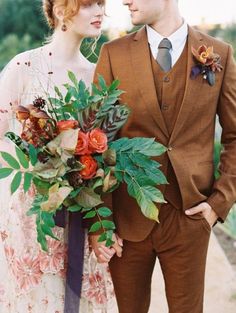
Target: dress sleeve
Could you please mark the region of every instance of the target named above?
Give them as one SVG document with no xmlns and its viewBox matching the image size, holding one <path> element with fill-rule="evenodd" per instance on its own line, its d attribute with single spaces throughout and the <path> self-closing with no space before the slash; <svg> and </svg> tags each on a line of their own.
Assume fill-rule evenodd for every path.
<svg viewBox="0 0 236 313">
<path fill-rule="evenodd" d="M 0 76 L 0 140 L 4 140 L 4 134 L 9 130 L 9 126 L 11 122 L 14 117 L 14 110 L 20 103 L 24 88 L 25 73 L 24 68 L 26 65 L 21 63 L 21 59 L 19 56 L 15 56 L 9 63 L 1 73 Z"/>
</svg>

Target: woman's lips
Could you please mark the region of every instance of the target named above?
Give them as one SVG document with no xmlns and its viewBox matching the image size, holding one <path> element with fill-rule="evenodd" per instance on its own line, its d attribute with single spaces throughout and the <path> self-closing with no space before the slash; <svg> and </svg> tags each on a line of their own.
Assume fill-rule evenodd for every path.
<svg viewBox="0 0 236 313">
<path fill-rule="evenodd" d="M 96 22 L 92 22 L 91 25 L 95 26 L 97 28 L 101 28 L 101 21 L 94 21 Z"/>
</svg>

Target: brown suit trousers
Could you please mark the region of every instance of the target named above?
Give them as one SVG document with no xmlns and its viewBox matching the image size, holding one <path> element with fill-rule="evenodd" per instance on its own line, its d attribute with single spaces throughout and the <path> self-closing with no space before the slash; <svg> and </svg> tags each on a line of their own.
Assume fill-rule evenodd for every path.
<svg viewBox="0 0 236 313">
<path fill-rule="evenodd" d="M 150 291 L 152 274 L 157 256 L 159 259 L 165 282 L 166 293 L 169 309 L 169 313 L 203 313 L 203 307 L 204 279 L 206 257 L 211 228 L 205 219 L 200 216 L 193 218 L 186 216 L 182 210 L 177 210 L 168 204 L 164 204 L 160 210 L 160 224 L 156 224 L 150 234 L 142 242 L 132 242 L 124 239 L 123 254 L 121 258 L 114 256 L 109 263 L 120 313 L 147 313 L 150 302 Z M 156 312 L 159 311 L 157 306 Z"/>
</svg>

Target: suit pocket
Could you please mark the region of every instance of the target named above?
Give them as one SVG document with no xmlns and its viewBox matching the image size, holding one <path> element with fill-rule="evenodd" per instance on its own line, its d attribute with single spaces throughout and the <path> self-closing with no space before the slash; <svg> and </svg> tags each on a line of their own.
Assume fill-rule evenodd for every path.
<svg viewBox="0 0 236 313">
<path fill-rule="evenodd" d="M 214 181 L 214 166 L 212 162 L 213 161 L 206 161 L 199 163 L 194 169 L 194 170 L 192 174 L 192 181 L 195 186 L 201 194 L 208 197 L 211 194 L 212 188 Z"/>
<path fill-rule="evenodd" d="M 203 217 L 201 213 L 196 213 L 198 214 L 190 215 L 186 215 L 186 217 L 193 221 L 193 222 L 198 223 L 209 233 L 210 233 L 212 229 L 210 225 L 207 220 Z"/>
<path fill-rule="evenodd" d="M 212 228 L 210 224 L 208 222 L 204 216 L 201 220 L 205 229 L 209 232 L 211 232 Z"/>
</svg>

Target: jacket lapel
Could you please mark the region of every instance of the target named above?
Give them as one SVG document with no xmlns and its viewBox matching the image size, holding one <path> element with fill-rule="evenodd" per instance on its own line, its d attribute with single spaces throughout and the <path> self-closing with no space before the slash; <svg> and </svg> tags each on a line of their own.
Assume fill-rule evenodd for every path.
<svg viewBox="0 0 236 313">
<path fill-rule="evenodd" d="M 176 137 L 179 133 L 184 123 L 188 116 L 188 113 L 191 112 L 192 108 L 191 103 L 194 104 L 193 97 L 193 95 L 197 95 L 198 93 L 196 89 L 197 84 L 196 84 L 195 80 L 191 79 L 190 78 L 191 69 L 195 64 L 195 62 L 192 55 L 191 48 L 192 46 L 196 48 L 198 48 L 198 46 L 202 45 L 202 40 L 203 40 L 199 32 L 198 32 L 191 27 L 189 27 L 188 38 L 188 43 L 187 41 L 188 46 L 187 65 L 187 72 L 185 88 L 183 99 L 173 130 L 170 138 L 170 142 L 173 142 Z"/>
<path fill-rule="evenodd" d="M 150 57 L 149 47 L 146 32 L 146 28 L 144 27 L 137 32 L 131 45 L 131 57 L 134 76 L 134 80 L 135 80 L 142 96 L 144 102 L 152 118 L 164 135 L 168 138 L 169 136 L 167 128 L 158 102 L 153 74 Z"/>
</svg>

